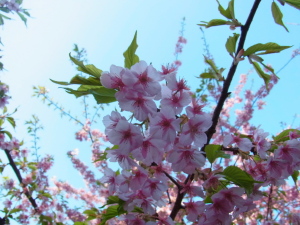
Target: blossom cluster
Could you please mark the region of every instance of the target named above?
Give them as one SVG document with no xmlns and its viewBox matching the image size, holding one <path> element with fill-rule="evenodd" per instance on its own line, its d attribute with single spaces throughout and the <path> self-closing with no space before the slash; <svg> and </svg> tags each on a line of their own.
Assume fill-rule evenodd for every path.
<svg viewBox="0 0 300 225">
<path fill-rule="evenodd" d="M 107 151 L 107 158 L 112 162 L 118 162 L 122 170 L 120 174 L 108 168 L 104 172 L 101 182 L 107 185 L 110 195 L 116 195 L 125 202 L 124 209 L 130 212 L 139 206 L 143 211 L 145 215 L 154 215 L 160 210 L 158 209 L 167 205 L 166 191 L 171 192 L 172 180 L 171 175 L 178 172 L 177 179 L 181 180 L 181 192 L 188 193 L 189 199 L 184 203 L 187 214 L 187 220 L 201 224 L 215 224 L 221 221 L 228 221 L 224 224 L 229 223 L 241 213 L 251 210 L 255 207 L 252 196 L 245 197 L 244 188 L 232 187 L 216 192 L 223 176 L 210 172 L 205 173 L 207 177 L 204 183 L 193 181 L 187 185 L 183 181 L 190 175 L 195 175 L 199 171 L 203 172 L 206 161 L 205 154 L 202 149 L 207 142 L 206 132 L 212 124 L 211 116 L 202 110 L 203 106 L 196 100 L 183 79 L 177 79 L 176 71 L 164 72 L 159 72 L 151 65 L 147 65 L 144 61 L 140 61 L 129 69 L 112 65 L 109 72 L 103 72 L 100 79 L 103 86 L 117 90 L 116 98 L 122 111 L 127 111 L 133 113 L 130 122 L 120 113 L 115 111 L 104 117 L 105 133 L 109 142 L 115 146 Z M 253 143 L 248 138 L 230 135 L 225 137 L 223 145 L 227 146 L 235 144 L 243 151 L 249 151 L 255 147 L 262 159 L 270 147 L 265 139 L 266 135 L 260 131 L 255 137 Z M 120 218 L 130 224 L 137 220 L 142 224 L 146 224 L 143 217 L 137 217 L 137 213 L 131 213 Z M 212 204 L 205 204 L 203 201 L 207 195 L 211 195 Z M 169 218 L 159 216 L 154 218 L 161 222 Z M 196 196 L 203 199 L 199 201 L 194 201 Z M 147 218 L 147 224 L 151 224 L 151 219 Z M 200 186 L 202 183 L 206 194 Z M 174 224 L 170 220 L 167 224 Z"/>
</svg>

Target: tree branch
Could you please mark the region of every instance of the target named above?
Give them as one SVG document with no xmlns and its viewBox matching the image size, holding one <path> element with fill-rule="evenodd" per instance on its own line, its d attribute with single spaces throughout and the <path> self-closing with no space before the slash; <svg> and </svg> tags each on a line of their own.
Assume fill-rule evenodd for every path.
<svg viewBox="0 0 300 225">
<path fill-rule="evenodd" d="M 211 140 L 213 135 L 216 131 L 216 127 L 225 101 L 230 94 L 228 91 L 234 75 L 237 67 L 237 64 L 235 64 L 235 60 L 233 60 L 232 64 L 229 71 L 226 79 L 224 82 L 222 92 L 216 107 L 213 114 L 212 121 L 212 125 L 208 130 L 206 133 L 207 135 L 207 144 L 209 144 Z M 245 25 L 241 26 L 241 34 L 237 50 L 235 54 L 236 55 L 238 54 L 241 49 L 243 49 L 248 30 L 256 12 L 261 0 L 255 0 L 246 22 Z M 182 190 L 178 190 L 178 193 L 174 206 L 170 215 L 170 217 L 174 220 L 177 214 L 182 207 L 181 203 L 184 197 L 185 193 L 180 191 Z M 189 175 L 186 180 L 185 183 L 189 181 L 193 180 L 194 176 L 193 175 Z M 204 150 L 204 146 L 203 149 L 201 150 Z"/>
<path fill-rule="evenodd" d="M 209 144 L 211 139 L 213 135 L 216 131 L 216 127 L 224 104 L 227 98 L 230 94 L 228 91 L 234 75 L 236 71 L 238 64 L 235 63 L 235 60 L 233 60 L 232 64 L 229 71 L 226 79 L 224 82 L 222 92 L 216 107 L 213 114 L 212 121 L 213 122 L 211 127 L 210 127 L 206 133 L 207 135 L 207 144 Z M 241 34 L 237 50 L 236 51 L 235 55 L 237 55 L 244 46 L 245 40 L 250 26 L 254 16 L 261 1 L 262 0 L 255 0 L 245 25 L 241 26 Z"/>
<path fill-rule="evenodd" d="M 34 199 L 32 197 L 28 190 L 25 188 L 24 188 L 25 186 L 22 181 L 22 177 L 18 168 L 17 167 L 10 154 L 10 151 L 8 150 L 4 150 L 11 166 L 13 170 L 16 175 L 19 182 L 23 188 L 23 191 L 25 195 L 28 199 L 29 201 L 36 211 L 38 210 L 38 206 Z"/>
</svg>

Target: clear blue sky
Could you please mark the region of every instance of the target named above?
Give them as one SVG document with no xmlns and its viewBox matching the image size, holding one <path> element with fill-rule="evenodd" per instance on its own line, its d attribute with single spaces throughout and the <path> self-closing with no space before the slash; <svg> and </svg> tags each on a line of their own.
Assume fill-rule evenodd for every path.
<svg viewBox="0 0 300 225">
<path fill-rule="evenodd" d="M 1 80 L 9 85 L 12 97 L 9 107 L 11 111 L 18 106 L 18 112 L 14 115 L 17 120 L 16 137 L 20 140 L 24 139 L 26 146 L 31 146 L 30 139 L 26 133 L 24 121 L 30 119 L 32 114 L 38 115 L 45 129 L 40 133 L 41 154 L 49 153 L 55 156 L 56 162 L 55 169 L 50 173 L 63 180 L 75 180 L 77 173 L 73 171 L 65 153 L 76 148 L 80 148 L 80 157 L 87 162 L 91 161 L 89 143 L 82 144 L 74 139 L 74 134 L 80 127 L 60 116 L 58 111 L 54 111 L 37 99 L 31 97 L 33 85 L 45 86 L 51 90 L 50 95 L 80 119 L 83 109 L 79 100 L 67 94 L 49 79 L 68 81 L 75 75 L 76 71 L 69 61 L 68 55 L 75 43 L 87 50 L 89 62 L 104 70 L 108 70 L 111 64 L 123 66 L 123 53 L 131 41 L 136 30 L 138 31 L 138 42 L 139 46 L 137 53 L 141 59 L 153 64 L 157 68 L 174 60 L 174 51 L 180 28 L 181 19 L 186 16 L 186 23 L 184 35 L 188 41 L 180 58 L 183 64 L 179 71 L 179 76 L 187 78 L 189 86 L 195 89 L 197 81 L 194 77 L 200 74 L 204 69 L 202 36 L 197 23 L 215 18 L 223 18 L 218 12 L 216 1 L 192 0 L 183 1 L 135 0 L 126 1 L 114 0 L 67 0 L 61 1 L 25 0 L 23 7 L 30 10 L 32 18 L 28 19 L 27 27 L 17 18 L 13 21 L 6 21 L 5 25 L 0 30 L 1 40 L 4 45 L 3 50 L 3 61 L 6 71 L 1 73 Z M 267 99 L 266 109 L 256 113 L 253 123 L 259 125 L 270 133 L 275 134 L 281 130 L 280 121 L 291 123 L 295 114 L 300 114 L 299 98 L 300 94 L 300 57 L 295 59 L 279 74 L 281 78 L 278 85 Z M 290 32 L 288 33 L 281 27 L 275 24 L 271 15 L 271 1 L 262 1 L 246 42 L 246 47 L 257 43 L 276 42 L 282 45 L 293 45 L 294 47 L 279 54 L 275 54 L 265 57 L 266 63 L 272 64 L 276 71 L 290 58 L 293 49 L 299 47 L 300 27 L 300 16 L 299 11 L 288 6 L 283 7 L 284 19 Z M 204 30 L 212 53 L 218 66 L 227 68 L 227 72 L 231 62 L 231 58 L 225 50 L 225 41 L 232 32 L 228 27 L 217 27 Z M 243 23 L 251 6 L 252 1 L 236 0 L 236 17 Z M 248 72 L 251 68 L 250 64 L 245 60 L 238 69 L 237 75 Z M 251 76 L 256 86 L 260 86 L 264 82 L 253 72 Z M 103 129 L 101 119 L 95 128 Z M 293 124 L 299 126 L 299 117 Z M 227 6 L 227 0 L 219 1 Z M 109 114 L 107 109 L 102 115 Z"/>
</svg>

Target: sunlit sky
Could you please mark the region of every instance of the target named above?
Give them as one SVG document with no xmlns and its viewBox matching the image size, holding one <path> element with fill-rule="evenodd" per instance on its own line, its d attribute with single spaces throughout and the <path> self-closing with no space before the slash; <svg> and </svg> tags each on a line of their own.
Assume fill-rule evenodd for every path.
<svg viewBox="0 0 300 225">
<path fill-rule="evenodd" d="M 218 12 L 216 1 L 192 0 L 181 1 L 137 0 L 122 1 L 118 0 L 66 0 L 62 1 L 54 0 L 49 1 L 41 0 L 24 0 L 23 8 L 29 9 L 32 18 L 28 18 L 27 27 L 17 16 L 11 21 L 6 21 L 4 26 L 0 30 L 1 40 L 3 44 L 3 62 L 6 70 L 1 73 L 1 81 L 9 84 L 11 97 L 9 108 L 12 112 L 18 106 L 18 111 L 14 116 L 18 122 L 14 133 L 17 138 L 25 141 L 25 146 L 31 147 L 30 138 L 26 133 L 24 122 L 34 114 L 39 117 L 45 129 L 40 132 L 40 154 L 50 154 L 55 156 L 55 167 L 49 174 L 63 180 L 71 180 L 77 186 L 77 176 L 66 156 L 67 151 L 79 148 L 81 158 L 88 163 L 90 159 L 90 152 L 89 143 L 80 143 L 74 139 L 74 133 L 81 128 L 66 118 L 61 118 L 59 113 L 36 98 L 31 97 L 33 93 L 32 86 L 36 85 L 46 86 L 54 100 L 58 102 L 84 122 L 81 100 L 69 95 L 49 80 L 69 81 L 76 73 L 74 66 L 70 63 L 68 55 L 72 50 L 74 43 L 86 49 L 88 54 L 88 61 L 104 71 L 108 71 L 111 64 L 122 66 L 124 62 L 123 53 L 131 41 L 136 30 L 138 34 L 138 48 L 137 53 L 141 59 L 153 64 L 158 70 L 163 65 L 173 61 L 175 46 L 181 27 L 182 17 L 186 18 L 184 35 L 188 42 L 179 58 L 183 64 L 179 71 L 179 76 L 187 79 L 187 83 L 192 89 L 196 89 L 198 80 L 194 78 L 200 74 L 205 68 L 203 61 L 203 45 L 202 34 L 196 24 L 202 21 L 208 21 L 214 18 L 223 18 Z M 279 54 L 275 54 L 265 57 L 265 62 L 273 65 L 276 71 L 280 68 L 290 59 L 293 49 L 299 48 L 300 26 L 300 15 L 299 11 L 288 6 L 283 7 L 284 20 L 290 32 L 274 23 L 271 13 L 271 1 L 262 1 L 246 41 L 246 47 L 257 43 L 276 42 L 282 45 L 293 45 L 293 47 Z M 267 99 L 267 105 L 265 109 L 254 114 L 255 118 L 251 121 L 272 134 L 278 133 L 282 128 L 280 124 L 281 121 L 291 124 L 295 115 L 300 113 L 299 99 L 300 93 L 300 57 L 294 59 L 279 75 L 280 81 Z M 204 29 L 210 51 L 219 67 L 229 68 L 232 60 L 225 50 L 225 41 L 233 32 L 226 26 Z M 236 1 L 236 16 L 243 24 L 251 6 L 252 1 Z M 237 83 L 239 74 L 246 73 L 253 68 L 246 59 L 239 67 L 232 88 Z M 256 87 L 264 83 L 256 73 L 251 73 L 250 78 Z M 101 118 L 94 127 L 103 130 Z M 294 120 L 294 126 L 299 126 L 300 121 L 298 117 Z M 112 108 L 107 108 L 101 115 L 107 115 Z M 90 105 L 91 110 L 95 103 L 91 98 Z M 227 0 L 222 0 L 223 5 L 227 6 Z"/>
</svg>

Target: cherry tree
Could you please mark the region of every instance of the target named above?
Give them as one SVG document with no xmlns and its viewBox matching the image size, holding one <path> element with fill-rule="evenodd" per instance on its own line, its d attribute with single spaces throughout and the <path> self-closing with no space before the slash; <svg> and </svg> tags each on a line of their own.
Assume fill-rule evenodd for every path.
<svg viewBox="0 0 300 225">
<path fill-rule="evenodd" d="M 28 150 L 6 130 L 1 130 L 1 145 L 21 185 L 18 187 L 15 180 L 7 178 L 3 184 L 7 198 L 4 203 L 4 221 L 14 217 L 22 224 L 29 223 L 30 218 L 34 218 L 41 224 L 68 224 L 71 220 L 75 224 L 167 224 L 258 224 L 298 224 L 300 220 L 297 188 L 300 162 L 300 131 L 296 129 L 285 129 L 271 139 L 267 139 L 269 133 L 250 124 L 255 105 L 261 110 L 263 106 L 265 98 L 279 80 L 272 67 L 264 63 L 263 55 L 282 51 L 290 47 L 271 42 L 245 46 L 245 40 L 261 0 L 255 0 L 244 25 L 235 16 L 234 0 L 230 0 L 226 9 L 217 1 L 220 14 L 227 19 L 214 19 L 197 25 L 202 27 L 227 26 L 234 31 L 240 29 L 240 33 L 233 33 L 225 44 L 227 52 L 233 59 L 226 76 L 223 68 L 219 68 L 210 53 L 203 57 L 209 68 L 199 76 L 202 84 L 195 93 L 188 86 L 188 81 L 178 78 L 178 69 L 181 64 L 177 57 L 187 40 L 181 35 L 176 45 L 176 61 L 157 69 L 137 56 L 137 32 L 128 48 L 124 53 L 124 67 L 113 65 L 105 72 L 90 64 L 86 64 L 82 58 L 69 55 L 71 60 L 83 74 L 74 76 L 69 82 L 52 81 L 60 85 L 80 85 L 78 89 L 65 88 L 68 93 L 77 97 L 92 95 L 98 104 L 117 102 L 120 108 L 103 117 L 105 129 L 103 133 L 90 127 L 92 121 L 80 122 L 82 129 L 75 134 L 78 140 L 90 140 L 94 164 L 101 174 L 101 179 L 96 179 L 94 173 L 76 157 L 75 150 L 68 153 L 74 166 L 80 173 L 86 183 L 87 189 L 76 189 L 66 182 L 54 180 L 54 186 L 50 186 L 46 173 L 54 161 L 49 155 L 32 162 L 27 156 Z M 247 81 L 247 75 L 241 75 L 239 84 L 231 94 L 230 87 L 238 66 L 246 57 L 264 83 L 257 91 L 245 89 L 243 99 L 241 93 Z M 3 110 L 2 123 L 7 122 L 15 127 L 15 122 L 6 109 L 8 86 L 1 83 L 1 101 Z M 282 14 L 277 3 L 273 1 L 271 7 L 274 21 L 287 30 L 282 20 Z M 85 210 L 81 211 L 71 206 L 66 199 L 71 197 L 82 200 Z M 243 108 L 237 112 L 236 121 L 230 121 L 230 111 L 237 102 L 243 102 Z M 48 101 L 51 101 L 45 88 L 37 87 L 35 93 Z M 300 5 L 295 0 L 278 1 L 283 6 L 289 5 L 299 9 Z M 107 162 L 117 162 L 120 169 L 112 170 Z M 30 124 L 36 128 L 38 120 L 33 120 Z M 109 145 L 105 150 L 102 146 L 103 141 Z M 214 99 L 215 105 L 208 100 L 208 96 Z M 295 185 L 286 181 L 291 177 Z M 17 205 L 13 205 L 16 199 Z"/>
</svg>

